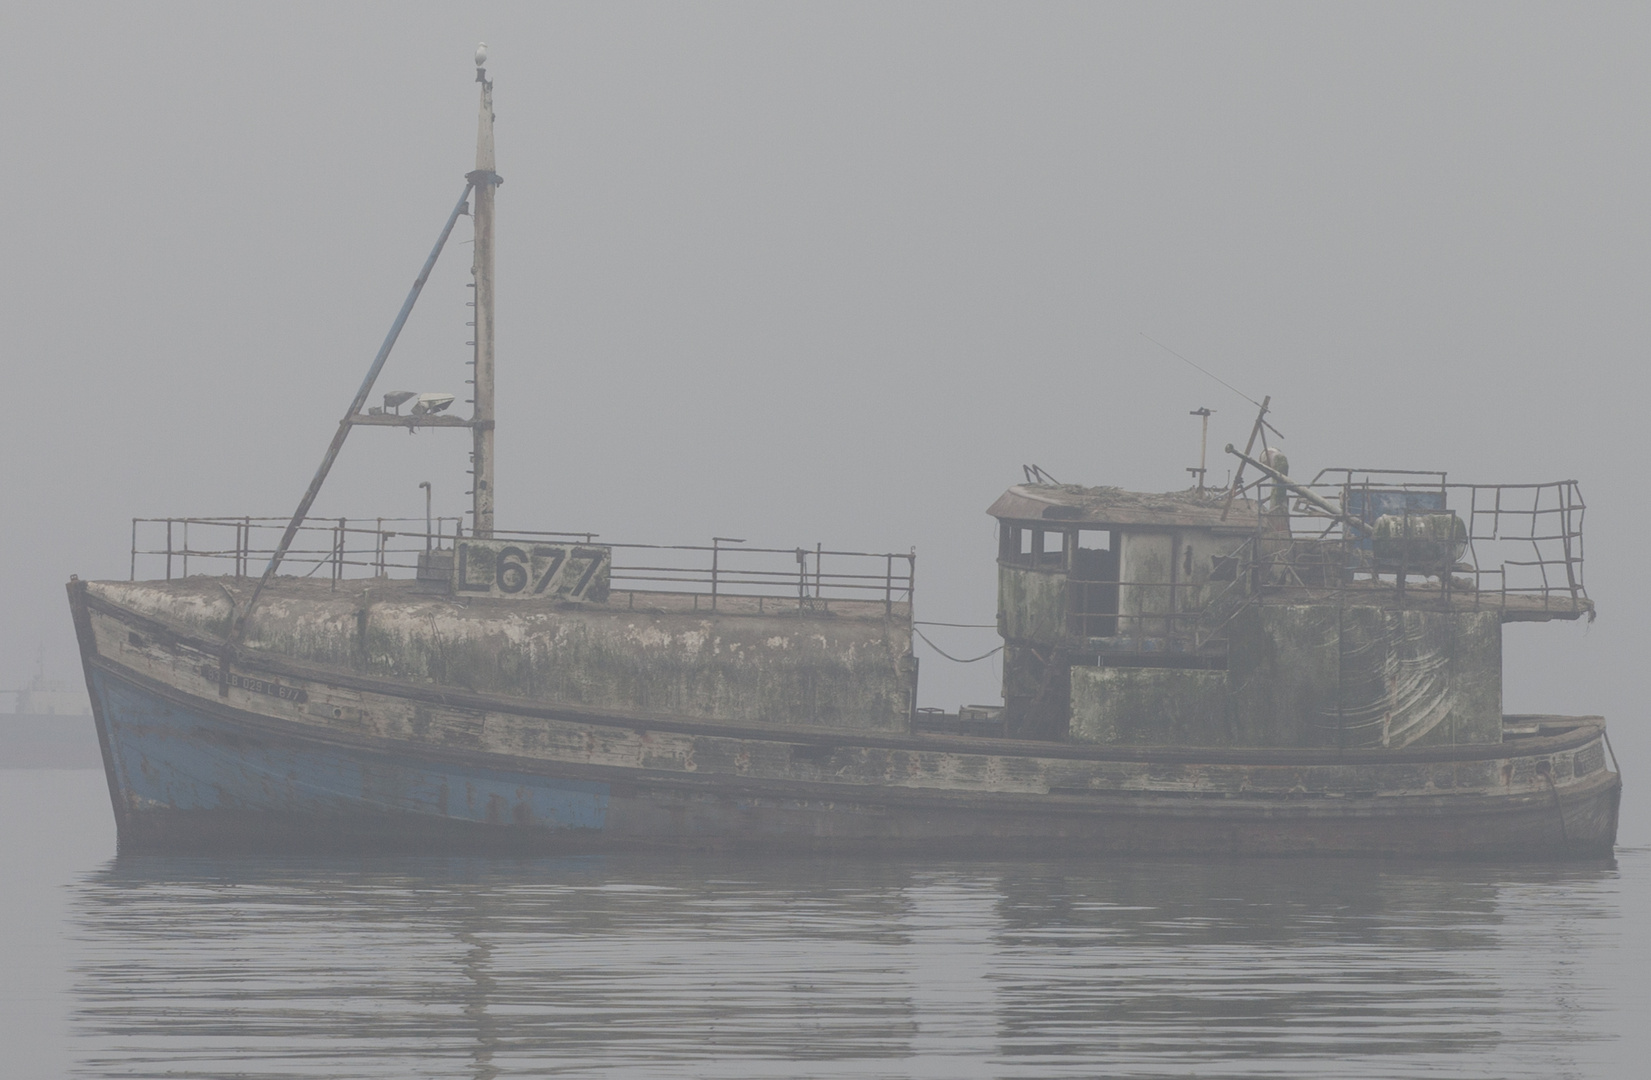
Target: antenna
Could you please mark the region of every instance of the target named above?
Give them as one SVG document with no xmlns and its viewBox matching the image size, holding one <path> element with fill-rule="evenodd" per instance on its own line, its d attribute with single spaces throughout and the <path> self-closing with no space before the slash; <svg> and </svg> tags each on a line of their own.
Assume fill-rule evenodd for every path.
<svg viewBox="0 0 1651 1080">
<path fill-rule="evenodd" d="M 1195 475 L 1197 489 L 1201 494 L 1205 489 L 1206 462 L 1208 429 L 1209 417 L 1216 411 L 1206 407 L 1202 407 L 1191 411 L 1189 415 L 1201 417 L 1202 423 L 1200 450 L 1200 465 L 1195 468 L 1189 467 L 1186 471 Z"/>
</svg>

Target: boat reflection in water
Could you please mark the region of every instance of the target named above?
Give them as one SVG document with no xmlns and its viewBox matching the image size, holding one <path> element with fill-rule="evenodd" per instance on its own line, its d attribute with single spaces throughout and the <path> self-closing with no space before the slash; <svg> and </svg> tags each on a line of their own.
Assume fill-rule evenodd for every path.
<svg viewBox="0 0 1651 1080">
<path fill-rule="evenodd" d="M 82 959 L 76 974 L 76 1030 L 83 1075 L 428 1076 L 582 1075 L 1033 1076 L 1155 1075 L 1250 1076 L 1573 1075 L 1583 1063 L 1612 1061 L 1629 991 L 1620 961 L 1622 877 L 1611 865 L 1518 866 L 1256 860 L 1215 862 L 1123 861 L 1102 865 L 767 861 L 603 855 L 537 860 L 200 859 L 170 856 L 121 857 L 76 885 L 73 903 Z"/>
</svg>

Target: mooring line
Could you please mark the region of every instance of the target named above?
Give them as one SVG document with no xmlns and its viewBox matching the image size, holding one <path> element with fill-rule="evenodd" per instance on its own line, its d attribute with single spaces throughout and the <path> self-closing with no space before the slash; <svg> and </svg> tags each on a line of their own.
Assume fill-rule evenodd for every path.
<svg viewBox="0 0 1651 1080">
<path fill-rule="evenodd" d="M 954 662 L 966 664 L 986 659 L 1002 650 L 1004 646 L 1001 645 L 982 655 L 968 659 L 959 658 L 949 654 L 936 645 L 914 625 L 914 633 L 927 644 L 944 658 Z"/>
</svg>

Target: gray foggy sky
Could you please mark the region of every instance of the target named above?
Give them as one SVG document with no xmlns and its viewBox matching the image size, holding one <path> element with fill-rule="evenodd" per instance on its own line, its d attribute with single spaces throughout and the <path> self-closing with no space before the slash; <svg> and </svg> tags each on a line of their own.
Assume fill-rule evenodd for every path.
<svg viewBox="0 0 1651 1080">
<path fill-rule="evenodd" d="M 501 527 L 599 530 L 607 539 L 701 544 L 714 534 L 918 553 L 920 618 L 990 623 L 994 610 L 994 535 L 983 508 L 1032 461 L 1068 481 L 1160 490 L 1183 486 L 1198 449 L 1193 407 L 1215 407 L 1211 445 L 1243 440 L 1253 407 L 1142 339 L 1148 333 L 1274 406 L 1296 473 L 1333 465 L 1444 469 L 1461 481 L 1580 480 L 1589 501 L 1587 575 L 1599 622 L 1509 628 L 1508 711 L 1605 712 L 1628 776 L 1623 841 L 1651 837 L 1651 799 L 1633 780 L 1651 754 L 1639 691 L 1648 627 L 1642 439 L 1651 141 L 1651 10 L 1644 5 L 1013 4 L 150 4 L 7 5 L 0 41 L 0 133 L 8 217 L 0 308 L 6 360 L 1 681 L 16 686 L 43 638 L 53 674 L 77 673 L 62 585 L 69 575 L 124 578 L 133 515 L 289 513 L 472 164 L 475 41 L 490 43 L 499 143 L 499 504 Z M 464 507 L 462 434 L 356 431 L 316 510 L 323 515 L 416 515 L 427 476 L 445 513 Z M 379 385 L 464 390 L 468 247 L 454 243 Z M 923 704 L 996 700 L 996 665 L 957 669 L 923 648 Z M 940 644 L 972 656 L 997 642 L 991 632 L 938 631 Z"/>
</svg>

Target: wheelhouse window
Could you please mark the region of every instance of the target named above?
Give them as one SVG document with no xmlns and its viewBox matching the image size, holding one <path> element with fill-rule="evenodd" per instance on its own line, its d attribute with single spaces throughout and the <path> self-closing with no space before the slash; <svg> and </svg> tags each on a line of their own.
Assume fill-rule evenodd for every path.
<svg viewBox="0 0 1651 1080">
<path fill-rule="evenodd" d="M 1007 565 L 1045 569 L 1066 569 L 1069 564 L 1069 553 L 1072 549 L 1073 534 L 1069 530 L 1046 529 L 1003 523 L 1000 527 L 1000 561 Z"/>
</svg>

